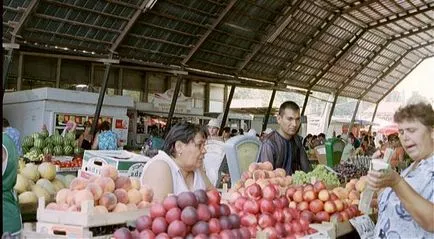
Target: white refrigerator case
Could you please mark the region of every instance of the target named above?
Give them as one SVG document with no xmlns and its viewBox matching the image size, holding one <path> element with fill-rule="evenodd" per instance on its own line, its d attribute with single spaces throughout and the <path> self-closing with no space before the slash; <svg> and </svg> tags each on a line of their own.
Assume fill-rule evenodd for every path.
<svg viewBox="0 0 434 239">
<path fill-rule="evenodd" d="M 29 135 L 35 132 L 39 132 L 44 124 L 47 126 L 48 131 L 52 134 L 56 127 L 56 118 L 58 114 L 64 114 L 85 116 L 93 117 L 98 100 L 99 94 L 97 93 L 84 92 L 69 90 L 50 88 L 40 88 L 38 89 L 29 90 L 7 93 L 5 93 L 3 104 L 3 115 L 9 121 L 11 125 L 20 131 L 22 136 Z M 121 135 L 121 141 L 127 142 L 128 128 L 127 108 L 134 108 L 134 102 L 132 98 L 128 96 L 111 96 L 105 95 L 103 104 L 100 115 L 112 118 L 112 129 Z"/>
</svg>

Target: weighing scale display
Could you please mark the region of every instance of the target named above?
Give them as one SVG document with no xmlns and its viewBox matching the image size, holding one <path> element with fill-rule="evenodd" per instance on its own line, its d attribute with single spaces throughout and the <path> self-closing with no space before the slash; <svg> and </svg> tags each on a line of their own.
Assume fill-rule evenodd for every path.
<svg viewBox="0 0 434 239">
<path fill-rule="evenodd" d="M 246 142 L 239 145 L 238 146 L 236 150 L 237 150 L 237 156 L 239 164 L 240 169 L 240 173 L 247 171 L 250 164 L 256 161 L 258 152 L 259 150 L 259 145 L 255 143 L 251 142 Z"/>
</svg>

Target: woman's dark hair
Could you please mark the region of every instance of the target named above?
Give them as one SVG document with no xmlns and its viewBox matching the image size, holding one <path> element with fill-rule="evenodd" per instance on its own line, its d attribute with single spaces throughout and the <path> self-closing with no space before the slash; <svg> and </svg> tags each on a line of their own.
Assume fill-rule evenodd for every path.
<svg viewBox="0 0 434 239">
<path fill-rule="evenodd" d="M 109 122 L 107 121 L 103 121 L 100 126 L 100 128 L 99 126 L 100 131 L 105 131 L 110 130 L 111 126 Z"/>
<path fill-rule="evenodd" d="M 90 127 L 92 126 L 90 122 L 88 121 L 87 121 L 83 123 L 83 127 L 85 128 Z"/>
<path fill-rule="evenodd" d="M 6 128 L 9 127 L 10 127 L 10 125 L 9 121 L 5 118 L 3 118 L 3 123 L 2 127 Z"/>
<path fill-rule="evenodd" d="M 196 135 L 196 134 L 200 133 L 205 138 L 209 137 L 208 136 L 208 131 L 205 127 L 200 125 L 194 124 L 187 122 L 183 122 L 185 123 L 179 123 L 173 126 L 169 131 L 165 138 L 164 144 L 163 145 L 162 150 L 168 154 L 174 156 L 176 152 L 175 151 L 175 144 L 178 140 L 186 144 L 192 141 Z"/>
<path fill-rule="evenodd" d="M 432 105 L 428 103 L 418 103 L 416 104 L 412 104 L 402 107 L 401 107 L 395 112 L 394 117 L 394 121 L 397 123 L 404 122 L 402 121 L 409 120 L 407 121 L 417 120 L 419 121 L 424 125 L 429 128 L 433 128 L 434 126 L 434 111 Z"/>
</svg>

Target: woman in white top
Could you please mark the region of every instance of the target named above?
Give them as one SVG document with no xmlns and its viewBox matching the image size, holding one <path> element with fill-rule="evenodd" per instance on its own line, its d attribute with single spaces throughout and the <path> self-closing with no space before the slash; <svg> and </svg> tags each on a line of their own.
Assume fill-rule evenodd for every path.
<svg viewBox="0 0 434 239">
<path fill-rule="evenodd" d="M 207 130 L 201 126 L 185 122 L 187 123 L 180 123 L 172 127 L 168 133 L 165 139 L 162 150 L 147 163 L 144 168 L 141 180 L 142 185 L 146 185 L 152 188 L 154 192 L 154 202 L 160 202 L 169 194 L 178 194 L 187 191 L 194 191 L 200 189 L 209 190 L 214 188 L 207 177 L 203 165 L 203 159 L 206 152 L 205 147 L 207 136 Z"/>
</svg>

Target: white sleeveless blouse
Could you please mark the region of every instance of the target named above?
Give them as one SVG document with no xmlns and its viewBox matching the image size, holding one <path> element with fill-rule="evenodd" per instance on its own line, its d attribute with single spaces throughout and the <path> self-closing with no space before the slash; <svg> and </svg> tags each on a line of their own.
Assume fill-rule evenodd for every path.
<svg viewBox="0 0 434 239">
<path fill-rule="evenodd" d="M 143 176 L 148 169 L 151 164 L 157 160 L 161 160 L 167 163 L 170 168 L 172 176 L 173 190 L 173 194 L 177 195 L 183 192 L 190 191 L 185 181 L 180 169 L 176 163 L 174 162 L 172 158 L 163 151 L 159 150 L 158 154 L 151 159 L 151 160 L 147 162 L 143 169 L 141 181 L 141 185 L 146 184 L 144 181 Z M 206 190 L 205 182 L 203 178 L 199 169 L 196 169 L 194 173 L 194 180 L 192 192 L 193 191 L 200 189 Z"/>
</svg>

